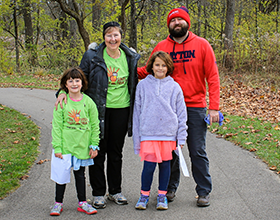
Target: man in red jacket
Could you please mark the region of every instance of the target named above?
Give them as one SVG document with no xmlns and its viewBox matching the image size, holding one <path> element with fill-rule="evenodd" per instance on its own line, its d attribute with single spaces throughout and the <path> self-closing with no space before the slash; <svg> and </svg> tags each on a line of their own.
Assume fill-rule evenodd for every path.
<svg viewBox="0 0 280 220">
<path fill-rule="evenodd" d="M 167 24 L 170 35 L 164 40 L 158 43 L 152 52 L 153 53 L 161 50 L 166 52 L 172 57 L 175 67 L 172 75 L 173 79 L 180 85 L 183 91 L 188 115 L 188 134 L 187 143 L 190 155 L 192 166 L 192 173 L 196 184 L 196 191 L 198 195 L 197 206 L 204 207 L 210 205 L 209 198 L 209 194 L 212 189 L 212 183 L 209 171 L 209 161 L 207 156 L 205 143 L 206 139 L 207 125 L 204 120 L 206 113 L 210 115 L 210 123 L 219 121 L 220 80 L 216 60 L 212 47 L 206 39 L 200 37 L 189 31 L 191 24 L 188 9 L 184 7 L 179 7 L 170 11 L 167 18 Z M 172 169 L 168 189 L 167 197 L 169 201 L 173 201 L 179 182 L 180 174 L 178 156 L 173 152 Z M 145 78 L 148 73 L 146 71 L 146 66 L 138 68 L 138 75 L 140 79 Z M 206 92 L 206 80 L 208 85 L 209 103 L 208 111 L 207 113 Z"/>
</svg>

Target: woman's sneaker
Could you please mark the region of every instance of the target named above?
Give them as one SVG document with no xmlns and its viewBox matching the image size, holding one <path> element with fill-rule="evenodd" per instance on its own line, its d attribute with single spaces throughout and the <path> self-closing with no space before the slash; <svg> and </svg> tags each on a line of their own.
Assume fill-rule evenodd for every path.
<svg viewBox="0 0 280 220">
<path fill-rule="evenodd" d="M 122 193 L 118 193 L 113 195 L 111 194 L 108 195 L 108 199 L 115 202 L 115 203 L 120 205 L 124 205 L 128 204 L 127 200 L 124 195 L 120 194 Z"/>
<path fill-rule="evenodd" d="M 94 208 L 89 204 L 85 201 L 83 202 L 79 202 L 79 208 L 78 206 L 77 211 L 82 212 L 83 212 L 89 215 L 97 213 L 97 210 Z"/>
<path fill-rule="evenodd" d="M 104 196 L 93 196 L 93 198 L 91 202 L 90 202 L 94 208 L 98 209 L 102 209 L 106 207 L 106 201 Z"/>
<path fill-rule="evenodd" d="M 53 216 L 59 216 L 60 214 L 63 210 L 63 204 L 61 203 L 55 202 L 53 206 L 52 205 L 50 215 Z"/>
<path fill-rule="evenodd" d="M 141 210 L 146 210 L 146 208 L 148 204 L 149 200 L 149 196 L 148 196 L 141 194 L 141 195 L 136 205 L 135 206 L 136 209 Z"/>
<path fill-rule="evenodd" d="M 156 209 L 159 210 L 167 210 L 168 208 L 168 203 L 166 195 L 160 194 L 157 196 L 157 204 Z"/>
</svg>

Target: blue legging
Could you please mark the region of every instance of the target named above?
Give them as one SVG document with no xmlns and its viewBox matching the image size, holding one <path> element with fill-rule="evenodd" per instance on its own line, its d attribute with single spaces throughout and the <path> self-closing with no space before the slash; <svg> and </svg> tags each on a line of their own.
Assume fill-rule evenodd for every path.
<svg viewBox="0 0 280 220">
<path fill-rule="evenodd" d="M 157 163 L 156 162 L 152 162 L 144 161 L 144 162 L 141 179 L 141 190 L 146 191 L 150 191 L 151 185 L 153 180 L 153 176 L 156 166 Z M 167 191 L 168 181 L 169 183 L 170 171 L 170 161 L 163 161 L 162 163 L 158 163 L 159 169 L 159 185 L 158 190 L 165 191 Z"/>
</svg>

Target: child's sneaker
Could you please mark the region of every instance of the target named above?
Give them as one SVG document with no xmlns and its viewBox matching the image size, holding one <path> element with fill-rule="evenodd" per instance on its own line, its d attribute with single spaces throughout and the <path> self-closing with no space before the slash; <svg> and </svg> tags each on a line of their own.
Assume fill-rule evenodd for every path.
<svg viewBox="0 0 280 220">
<path fill-rule="evenodd" d="M 111 194 L 108 195 L 108 199 L 115 202 L 115 203 L 120 205 L 124 205 L 128 204 L 127 200 L 124 195 L 120 194 L 122 193 L 118 193 L 113 195 Z"/>
<path fill-rule="evenodd" d="M 157 204 L 156 209 L 159 210 L 167 210 L 168 208 L 168 203 L 166 195 L 162 194 L 159 194 L 157 197 Z"/>
<path fill-rule="evenodd" d="M 60 214 L 63 210 L 63 204 L 61 203 L 55 202 L 53 206 L 52 205 L 50 215 L 53 216 L 59 216 Z"/>
<path fill-rule="evenodd" d="M 83 212 L 89 215 L 97 213 L 97 210 L 94 208 L 89 204 L 85 201 L 83 202 L 79 202 L 79 208 L 78 206 L 77 211 L 82 212 Z"/>
<path fill-rule="evenodd" d="M 141 195 L 136 205 L 135 206 L 136 209 L 141 210 L 146 210 L 146 208 L 148 204 L 149 200 L 149 196 L 148 196 L 141 194 Z"/>
</svg>

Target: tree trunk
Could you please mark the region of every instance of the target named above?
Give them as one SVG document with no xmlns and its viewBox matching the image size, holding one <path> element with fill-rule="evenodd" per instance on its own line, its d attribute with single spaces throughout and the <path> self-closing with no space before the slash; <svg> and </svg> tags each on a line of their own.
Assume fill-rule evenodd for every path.
<svg viewBox="0 0 280 220">
<path fill-rule="evenodd" d="M 67 14 L 75 19 L 78 26 L 78 29 L 81 36 L 83 40 L 84 44 L 85 52 L 88 48 L 89 43 L 90 45 L 90 40 L 89 35 L 85 27 L 84 26 L 84 18 L 79 14 L 80 10 L 75 1 L 76 0 L 72 0 L 73 8 L 67 4 L 64 0 L 54 0 L 59 3 L 61 10 L 62 10 Z M 81 14 L 84 14 L 83 10 L 82 12 L 81 10 Z"/>
<path fill-rule="evenodd" d="M 279 20 L 279 16 L 280 4 L 280 0 L 277 0 L 277 6 L 276 11 L 277 15 L 276 20 L 276 32 L 278 33 Z"/>
<path fill-rule="evenodd" d="M 14 0 L 14 11 L 13 16 L 14 24 L 15 40 L 16 57 L 16 71 L 18 72 L 20 71 L 19 58 L 19 45 L 18 40 L 19 42 L 18 35 L 18 28 L 17 15 L 16 0 Z"/>
<path fill-rule="evenodd" d="M 126 32 L 127 31 L 126 16 L 125 9 L 127 5 L 129 2 L 129 0 L 119 0 L 119 4 L 121 5 L 121 15 L 119 16 L 119 20 L 121 24 L 121 27 L 123 31 L 123 38 L 125 38 Z"/>
<path fill-rule="evenodd" d="M 30 52 L 30 62 L 32 66 L 35 66 L 36 61 L 37 57 L 35 47 L 35 45 L 33 45 L 33 29 L 31 13 L 31 9 L 30 0 L 23 0 L 23 13 L 25 28 L 25 44 L 26 50 Z"/>
<path fill-rule="evenodd" d="M 201 0 L 198 0 L 197 2 L 198 12 L 198 16 L 197 14 L 198 18 L 197 31 L 197 35 L 200 36 L 201 36 L 201 7 L 202 9 L 201 4 Z"/>
<path fill-rule="evenodd" d="M 99 30 L 99 26 L 101 25 L 101 18 L 100 20 L 101 12 L 101 6 L 99 0 L 97 3 L 96 0 L 92 0 L 93 5 L 92 8 L 92 25 L 94 29 Z"/>
<path fill-rule="evenodd" d="M 137 49 L 137 27 L 135 19 L 136 9 L 134 0 L 130 0 L 131 7 L 130 20 L 130 32 L 129 47 L 131 47 L 135 49 L 136 51 Z"/>
<path fill-rule="evenodd" d="M 226 16 L 225 31 L 224 29 L 225 36 L 224 45 L 225 49 L 229 49 L 232 48 L 233 44 L 233 32 L 234 24 L 235 6 L 235 0 L 227 0 L 227 9 Z"/>
</svg>

